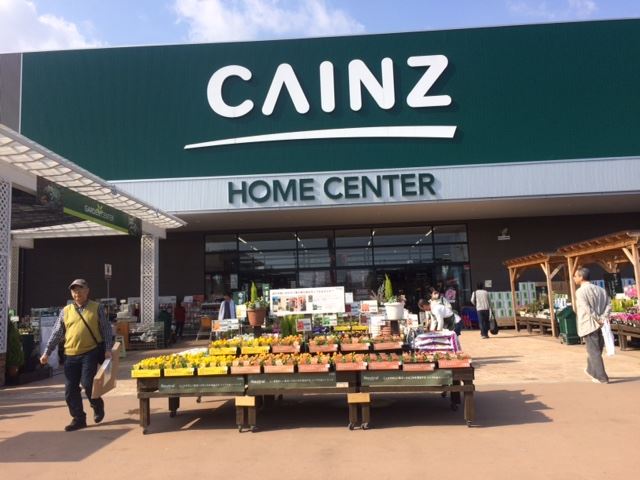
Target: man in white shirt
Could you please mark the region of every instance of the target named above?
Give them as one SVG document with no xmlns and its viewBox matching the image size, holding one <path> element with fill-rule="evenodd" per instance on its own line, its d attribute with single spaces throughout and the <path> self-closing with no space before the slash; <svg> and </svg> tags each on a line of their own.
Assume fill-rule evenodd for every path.
<svg viewBox="0 0 640 480">
<path fill-rule="evenodd" d="M 582 267 L 577 269 L 573 277 L 575 284 L 579 287 L 576 291 L 577 334 L 584 339 L 587 348 L 588 360 L 585 372 L 595 383 L 605 384 L 609 382 L 602 357 L 604 345 L 604 340 L 601 328 L 605 321 L 607 321 L 611 310 L 611 305 L 609 297 L 606 291 L 590 282 L 590 272 L 588 268 Z"/>
<path fill-rule="evenodd" d="M 471 298 L 471 302 L 475 307 L 478 314 L 478 319 L 482 339 L 488 339 L 490 319 L 490 311 L 491 307 L 488 293 L 484 288 L 483 282 L 478 282 L 476 291 L 474 291 Z"/>
<path fill-rule="evenodd" d="M 236 318 L 236 307 L 234 301 L 233 301 L 229 292 L 224 293 L 224 299 L 220 307 L 219 313 L 218 320 L 229 319 Z"/>
</svg>

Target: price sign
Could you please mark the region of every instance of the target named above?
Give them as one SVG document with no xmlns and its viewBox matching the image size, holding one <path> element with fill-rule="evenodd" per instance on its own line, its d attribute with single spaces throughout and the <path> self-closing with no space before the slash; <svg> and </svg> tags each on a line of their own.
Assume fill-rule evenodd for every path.
<svg viewBox="0 0 640 480">
<path fill-rule="evenodd" d="M 110 264 L 104 264 L 104 273 L 105 279 L 111 279 L 112 277 L 112 265 Z"/>
</svg>

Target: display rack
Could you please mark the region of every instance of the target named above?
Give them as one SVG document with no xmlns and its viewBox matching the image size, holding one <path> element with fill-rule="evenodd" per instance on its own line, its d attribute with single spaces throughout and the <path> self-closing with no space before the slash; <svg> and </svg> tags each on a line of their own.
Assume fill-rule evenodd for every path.
<svg viewBox="0 0 640 480">
<path fill-rule="evenodd" d="M 141 350 L 162 348 L 165 344 L 164 331 L 164 326 L 163 322 L 156 322 L 152 325 L 136 324 L 130 324 L 128 350 Z"/>
</svg>

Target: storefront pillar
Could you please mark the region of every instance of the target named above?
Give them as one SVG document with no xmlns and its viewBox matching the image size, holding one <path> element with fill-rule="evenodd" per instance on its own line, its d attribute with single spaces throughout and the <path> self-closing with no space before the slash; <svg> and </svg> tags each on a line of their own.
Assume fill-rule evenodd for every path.
<svg viewBox="0 0 640 480">
<path fill-rule="evenodd" d="M 140 310 L 141 322 L 148 325 L 153 324 L 156 320 L 158 312 L 159 272 L 159 238 L 151 235 L 143 235 L 141 238 L 141 275 Z"/>
<path fill-rule="evenodd" d="M 11 228 L 11 202 L 12 186 L 10 182 L 0 176 L 0 385 L 4 385 L 5 381 L 5 374 L 7 343 L 8 315 L 9 279 L 11 244 L 10 232 Z"/>
</svg>

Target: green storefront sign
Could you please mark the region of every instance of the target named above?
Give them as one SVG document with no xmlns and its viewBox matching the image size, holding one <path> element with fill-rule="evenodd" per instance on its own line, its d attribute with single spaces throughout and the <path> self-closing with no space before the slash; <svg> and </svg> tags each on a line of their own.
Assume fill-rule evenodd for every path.
<svg viewBox="0 0 640 480">
<path fill-rule="evenodd" d="M 631 156 L 640 155 L 640 62 L 640 20 L 621 20 L 279 41 L 105 49 L 23 54 L 21 132 L 100 176 L 112 180 L 296 173 L 425 168 L 443 166 Z M 327 194 L 353 195 L 346 177 L 337 175 L 340 180 L 328 185 Z M 309 196 L 304 183 L 297 185 L 297 196 Z"/>
<path fill-rule="evenodd" d="M 63 213 L 96 223 L 134 236 L 140 236 L 142 232 L 141 220 L 77 193 L 69 189 L 38 177 L 37 182 L 37 197 L 38 203 L 54 214 L 62 215 Z"/>
</svg>

